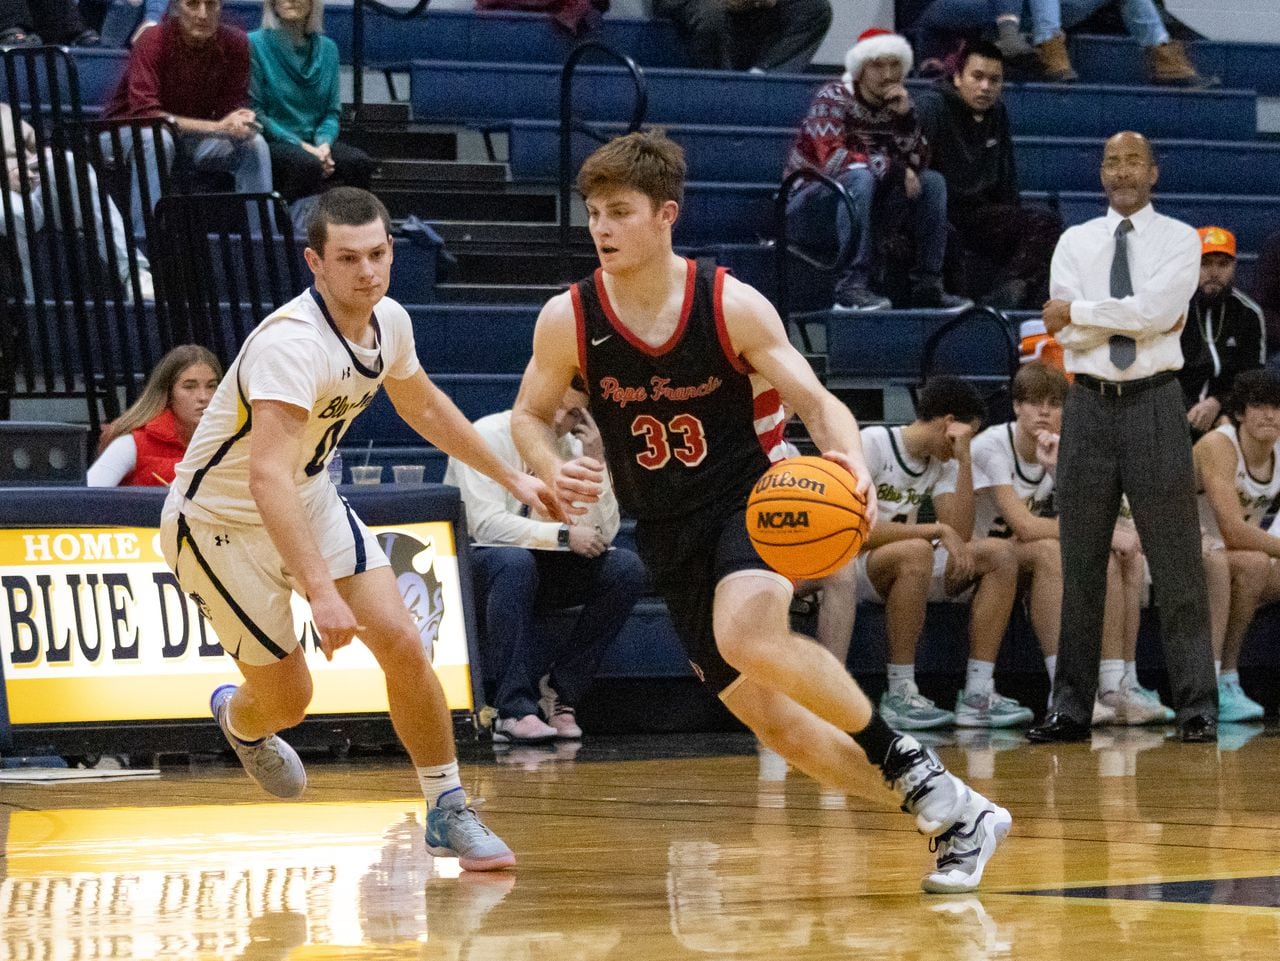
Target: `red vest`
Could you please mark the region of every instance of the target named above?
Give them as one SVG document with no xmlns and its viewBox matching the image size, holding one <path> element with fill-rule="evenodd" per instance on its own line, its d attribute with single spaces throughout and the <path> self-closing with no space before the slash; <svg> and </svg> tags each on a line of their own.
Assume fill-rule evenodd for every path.
<svg viewBox="0 0 1280 961">
<path fill-rule="evenodd" d="M 176 464 L 185 456 L 186 443 L 179 437 L 175 418 L 171 410 L 167 408 L 160 415 L 132 433 L 137 449 L 137 457 L 135 469 L 123 479 L 120 486 L 166 486 L 174 480 Z"/>
</svg>

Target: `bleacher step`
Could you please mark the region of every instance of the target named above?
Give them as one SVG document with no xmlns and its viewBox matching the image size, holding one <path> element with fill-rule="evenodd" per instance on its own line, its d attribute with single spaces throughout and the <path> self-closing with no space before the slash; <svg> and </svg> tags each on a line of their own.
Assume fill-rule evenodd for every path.
<svg viewBox="0 0 1280 961">
<path fill-rule="evenodd" d="M 542 247 L 558 245 L 560 241 L 559 228 L 556 223 L 488 221 L 440 221 L 432 224 L 446 243 L 488 243 Z M 571 243 L 576 247 L 591 247 L 591 241 L 586 228 L 574 226 L 570 233 Z"/>
<path fill-rule="evenodd" d="M 443 283 L 436 286 L 437 299 L 443 303 L 484 303 L 507 304 L 532 304 L 541 303 L 563 291 L 566 285 L 560 284 L 521 285 L 503 284 Z"/>
<path fill-rule="evenodd" d="M 440 182 L 474 184 L 500 184 L 507 181 L 510 174 L 506 163 L 468 162 L 449 160 L 392 158 L 382 161 L 376 180 L 387 183 L 394 182 L 405 185 L 421 184 L 425 186 Z"/>
<path fill-rule="evenodd" d="M 506 217 L 518 222 L 540 221 L 553 224 L 556 219 L 557 200 L 555 195 L 487 189 L 458 189 L 442 186 L 437 189 L 409 188 L 398 186 L 382 186 L 377 192 L 394 218 L 402 218 L 411 214 L 433 221 L 499 221 Z"/>
<path fill-rule="evenodd" d="M 566 258 L 555 252 L 537 252 L 502 250 L 480 250 L 454 247 L 453 251 L 457 261 L 457 275 L 460 280 L 469 283 L 509 283 L 516 279 L 521 284 L 547 285 L 579 279 L 594 270 L 598 263 L 595 251 L 573 252 Z"/>
<path fill-rule="evenodd" d="M 361 124 L 405 124 L 412 122 L 412 108 L 407 102 L 366 102 L 361 105 L 360 120 Z M 354 104 L 346 103 L 341 108 L 344 130 L 351 125 L 354 114 Z"/>
<path fill-rule="evenodd" d="M 343 127 L 342 139 L 382 160 L 400 157 L 406 157 L 422 160 L 439 160 L 452 161 L 458 158 L 458 136 L 456 132 L 435 127 L 410 123 L 372 124 L 363 123 L 358 127 Z"/>
</svg>

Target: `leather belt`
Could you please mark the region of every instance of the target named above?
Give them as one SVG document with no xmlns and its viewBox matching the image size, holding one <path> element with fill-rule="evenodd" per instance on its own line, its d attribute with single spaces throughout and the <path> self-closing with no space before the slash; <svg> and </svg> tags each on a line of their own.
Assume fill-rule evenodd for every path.
<svg viewBox="0 0 1280 961">
<path fill-rule="evenodd" d="M 1147 377 L 1125 381 L 1112 381 L 1100 379 L 1087 374 L 1076 374 L 1073 383 L 1104 397 L 1119 398 L 1125 396 L 1131 396 L 1162 385 L 1176 379 L 1173 371 L 1164 371 Z"/>
</svg>

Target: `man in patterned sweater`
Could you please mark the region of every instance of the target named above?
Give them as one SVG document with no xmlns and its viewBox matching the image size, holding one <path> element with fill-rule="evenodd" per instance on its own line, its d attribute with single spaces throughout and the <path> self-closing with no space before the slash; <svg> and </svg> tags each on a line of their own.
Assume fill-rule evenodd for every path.
<svg viewBox="0 0 1280 961">
<path fill-rule="evenodd" d="M 818 91 L 788 158 L 786 174 L 803 169 L 816 170 L 841 183 L 851 202 L 847 207 L 835 193 L 816 181 L 803 183 L 788 200 L 790 234 L 814 248 L 835 248 L 840 255 L 833 310 L 873 310 L 889 308 L 891 302 L 869 289 L 875 251 L 874 234 L 905 227 L 914 239 L 914 260 L 910 276 L 910 307 L 959 308 L 970 302 L 943 292 L 942 271 L 947 233 L 945 181 L 939 173 L 926 169 L 927 148 L 912 101 L 902 81 L 912 64 L 912 51 L 905 37 L 875 28 L 864 32 L 846 56 L 847 73 Z"/>
</svg>

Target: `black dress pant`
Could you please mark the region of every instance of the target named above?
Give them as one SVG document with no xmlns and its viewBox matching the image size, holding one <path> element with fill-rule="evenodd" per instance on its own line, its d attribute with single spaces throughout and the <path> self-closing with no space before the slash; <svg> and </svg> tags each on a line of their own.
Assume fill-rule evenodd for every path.
<svg viewBox="0 0 1280 961">
<path fill-rule="evenodd" d="M 320 160 L 299 145 L 277 142 L 269 142 L 274 187 L 287 202 L 320 193 L 335 186 L 349 186 L 368 189 L 377 163 L 360 149 L 337 141 L 331 144 L 331 155 L 335 165 L 334 173 L 325 178 Z"/>
<path fill-rule="evenodd" d="M 1161 385 L 1107 397 L 1077 381 L 1070 389 L 1064 411 L 1055 491 L 1060 511 L 1060 539 L 1064 586 L 1061 635 L 1052 709 L 1086 725 L 1090 724 L 1098 680 L 1107 570 L 1111 540 L 1123 494 L 1127 496 L 1150 569 L 1159 615 L 1173 702 L 1180 723 L 1196 715 L 1217 716 L 1217 694 L 1196 499 L 1196 485 L 1186 415 L 1179 383 L 1171 376 Z"/>
</svg>

